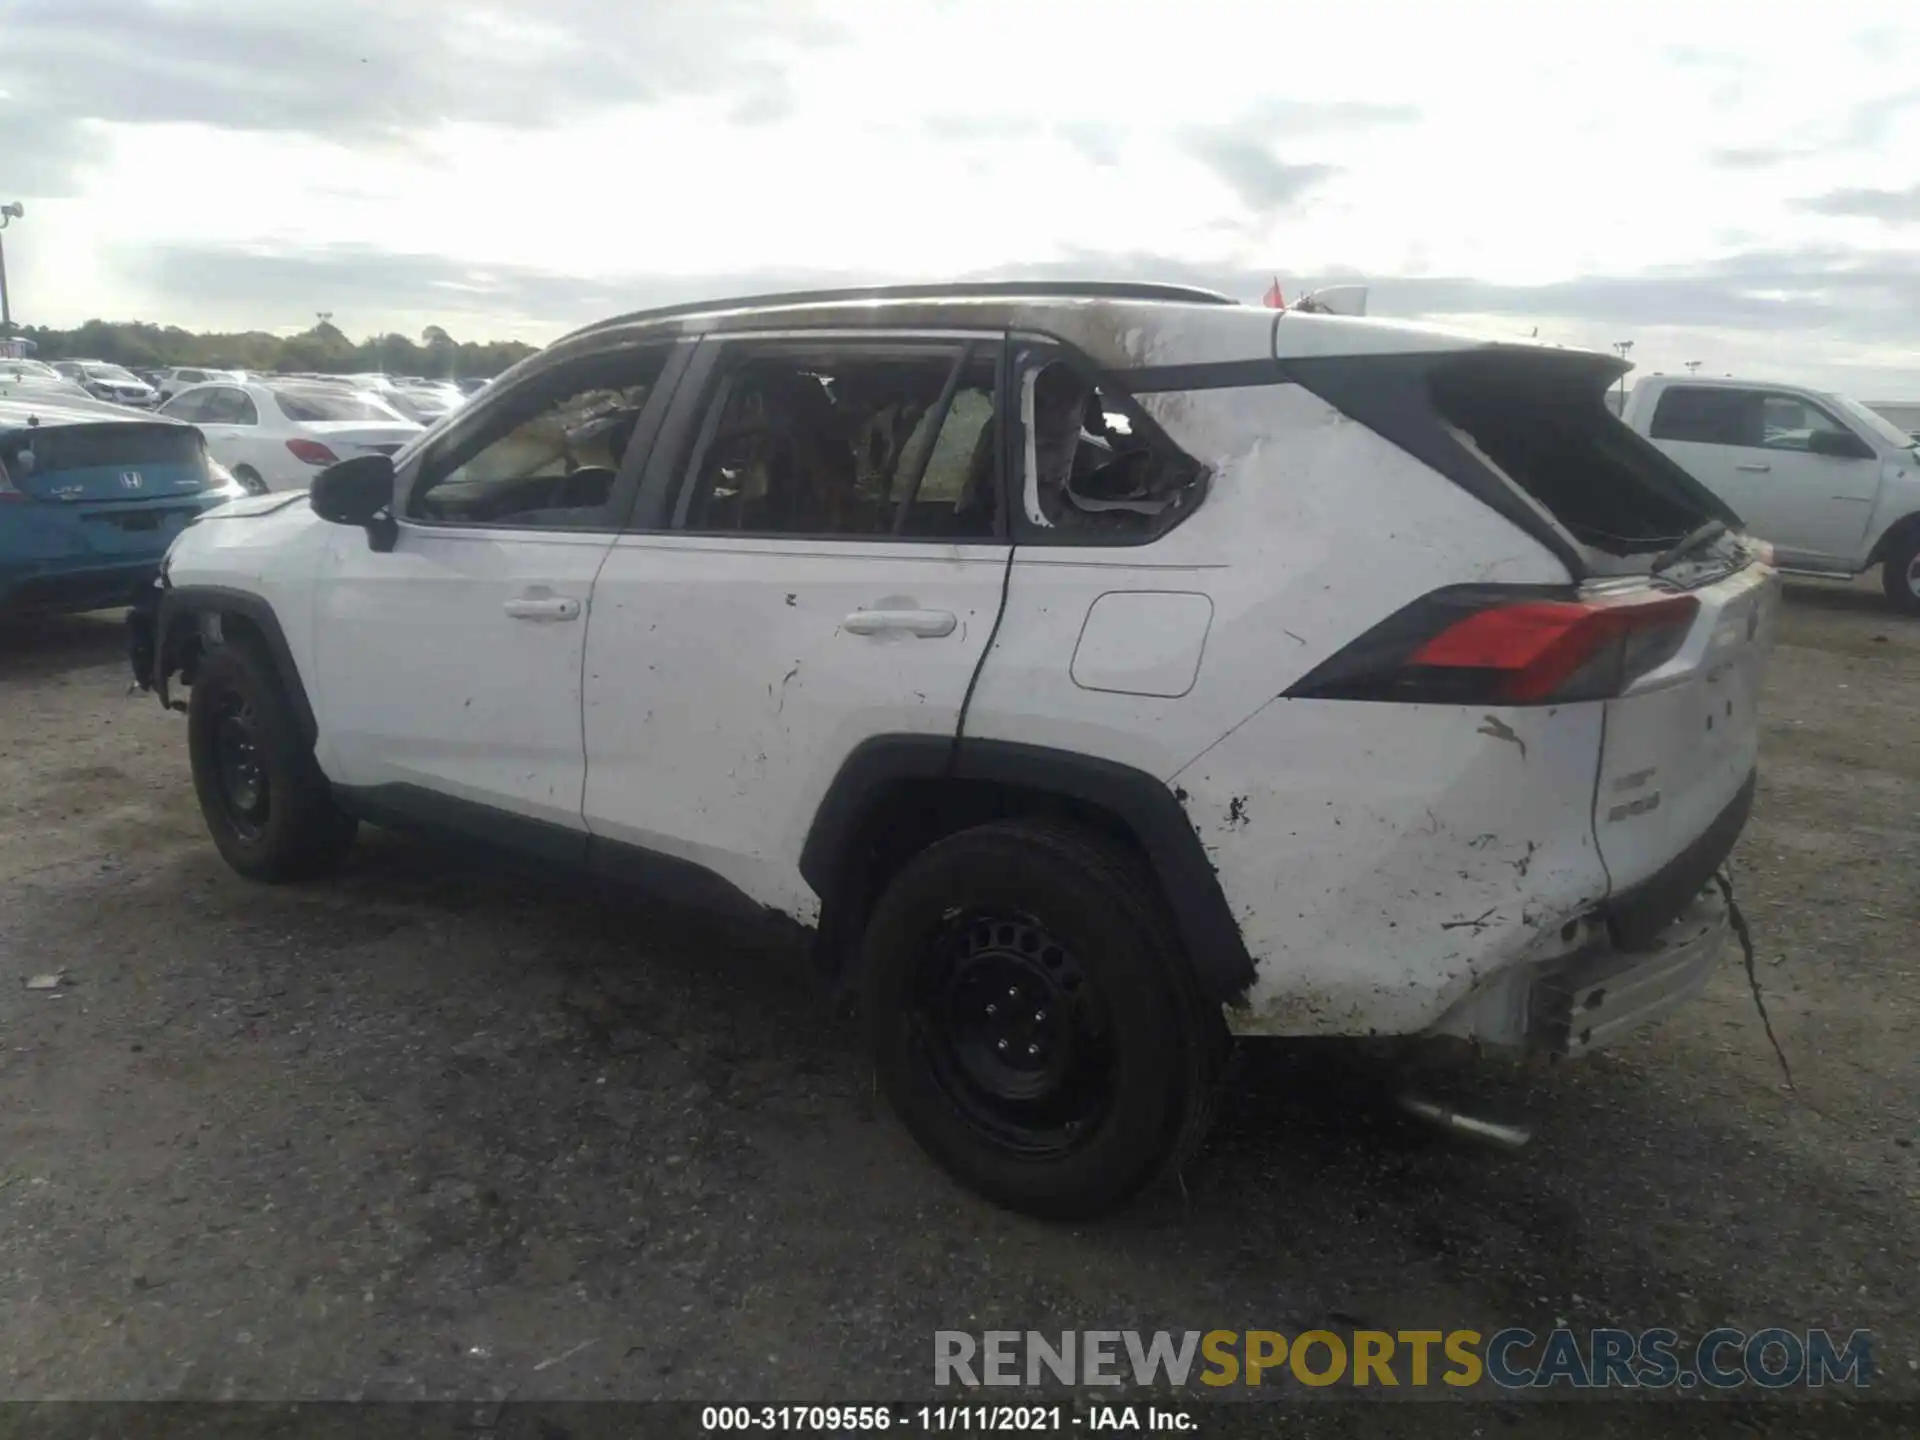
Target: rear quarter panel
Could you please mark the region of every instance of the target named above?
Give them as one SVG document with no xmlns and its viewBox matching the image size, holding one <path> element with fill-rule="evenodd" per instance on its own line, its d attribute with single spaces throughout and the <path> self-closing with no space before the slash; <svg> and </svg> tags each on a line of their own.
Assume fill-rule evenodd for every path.
<svg viewBox="0 0 1920 1440">
<path fill-rule="evenodd" d="M 1600 706 L 1492 711 L 1280 699 L 1299 678 L 1387 615 L 1441 585 L 1477 582 L 1566 583 L 1566 569 L 1533 539 L 1386 441 L 1299 387 L 1285 384 L 1143 396 L 1142 404 L 1176 441 L 1213 470 L 1209 497 L 1185 524 L 1143 548 L 1020 547 L 1015 554 L 1005 615 L 967 716 L 966 733 L 1097 754 L 1163 778 L 1186 807 L 1257 966 L 1257 981 L 1233 1023 L 1244 1032 L 1346 1034 L 1420 1029 L 1487 972 L 1554 938 L 1565 918 L 1605 896 L 1606 877 L 1593 843 L 1591 810 L 1601 726 Z M 1093 602 L 1112 590 L 1204 593 L 1213 610 L 1193 688 L 1178 698 L 1116 694 L 1076 686 L 1069 668 Z"/>
</svg>

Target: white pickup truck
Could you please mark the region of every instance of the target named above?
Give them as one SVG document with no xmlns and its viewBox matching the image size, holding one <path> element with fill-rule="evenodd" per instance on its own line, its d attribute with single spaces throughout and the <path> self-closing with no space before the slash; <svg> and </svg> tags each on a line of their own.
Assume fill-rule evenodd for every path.
<svg viewBox="0 0 1920 1440">
<path fill-rule="evenodd" d="M 1920 615 L 1920 442 L 1851 398 L 1784 383 L 1655 375 L 1640 379 L 1628 396 L 1621 418 L 1739 513 L 1750 533 L 1771 543 L 1780 569 L 1848 577 L 1881 565 L 1885 593 L 1896 609 Z"/>
</svg>

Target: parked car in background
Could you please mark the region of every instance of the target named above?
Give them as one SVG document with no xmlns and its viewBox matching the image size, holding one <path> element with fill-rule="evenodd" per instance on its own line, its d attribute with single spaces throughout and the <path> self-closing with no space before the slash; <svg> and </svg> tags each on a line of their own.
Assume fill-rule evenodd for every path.
<svg viewBox="0 0 1920 1440">
<path fill-rule="evenodd" d="M 244 493 L 207 452 L 196 429 L 161 417 L 143 416 L 81 396 L 64 405 L 52 396 L 28 398 L 0 393 L 0 614 L 54 610 L 86 610 L 130 602 L 141 588 L 150 586 L 169 544 L 190 521 Z"/>
<path fill-rule="evenodd" d="M 397 384 L 382 394 L 395 408 L 424 424 L 432 424 L 458 408 L 465 402 L 466 396 L 454 385 L 436 382 L 420 382 L 409 384 Z"/>
<path fill-rule="evenodd" d="M 1708 983 L 1731 933 L 1728 905 L 1711 882 L 1740 835 L 1755 789 L 1759 697 L 1780 585 L 1727 506 L 1607 413 L 1602 396 L 1625 367 L 1612 357 L 1339 315 L 1258 309 L 1178 286 L 924 286 L 694 305 L 611 320 L 560 340 L 398 456 L 358 455 L 319 475 L 309 500 L 187 532 L 143 613 L 148 686 L 190 685 L 185 743 L 211 840 L 239 874 L 271 881 L 338 863 L 361 822 L 440 829 L 814 932 L 819 961 L 860 996 L 878 1076 L 913 1135 L 953 1174 L 1004 1204 L 1053 1216 L 1101 1211 L 1182 1162 L 1205 1128 L 1230 1034 L 1400 1038 L 1578 1057 L 1674 1010 Z"/>
<path fill-rule="evenodd" d="M 238 383 L 242 378 L 238 372 L 197 367 L 180 367 L 161 372 L 161 378 L 154 384 L 163 402 L 190 387 L 214 382 Z"/>
<path fill-rule="evenodd" d="M 1781 569 L 1844 578 L 1881 565 L 1883 591 L 1895 608 L 1920 615 L 1920 442 L 1868 407 L 1845 396 L 1784 383 L 1654 375 L 1641 379 L 1630 394 L 1622 419 L 1738 512 L 1748 532 L 1772 544 Z"/>
<path fill-rule="evenodd" d="M 425 380 L 418 377 L 351 376 L 403 414 L 424 425 L 432 424 L 465 403 L 466 395 L 451 382 Z"/>
<path fill-rule="evenodd" d="M 471 397 L 489 384 L 490 380 L 484 377 L 464 377 L 451 382 L 466 396 Z"/>
<path fill-rule="evenodd" d="M 133 408 L 152 408 L 159 403 L 160 398 L 155 388 L 124 367 L 106 362 L 87 360 L 63 360 L 51 362 L 57 372 L 79 384 L 93 397 Z"/>
<path fill-rule="evenodd" d="M 335 386 L 290 381 L 256 385 L 212 384 L 185 389 L 161 407 L 161 414 L 198 426 L 212 455 L 229 469 L 239 483 L 252 493 L 304 488 L 316 472 L 342 458 L 368 453 L 391 454 L 423 428 L 370 394 Z"/>
<path fill-rule="evenodd" d="M 62 374 L 50 365 L 30 359 L 0 357 L 0 395 L 19 396 L 48 395 L 67 400 L 77 398 L 92 401 L 92 395 L 76 381 Z"/>
</svg>

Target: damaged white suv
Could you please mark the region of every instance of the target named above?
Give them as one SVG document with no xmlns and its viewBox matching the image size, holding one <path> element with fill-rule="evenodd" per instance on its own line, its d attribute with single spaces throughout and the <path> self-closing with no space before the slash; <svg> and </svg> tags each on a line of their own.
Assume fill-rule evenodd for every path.
<svg viewBox="0 0 1920 1440">
<path fill-rule="evenodd" d="M 1606 410 L 1612 358 L 1340 316 L 1256 309 L 1174 286 L 974 285 L 779 296 L 649 312 L 590 327 L 550 347 L 395 454 L 342 461 L 301 494 L 234 501 L 178 538 L 154 599 L 134 612 L 135 671 L 165 699 L 184 682 L 194 783 L 216 843 L 237 871 L 265 880 L 313 873 L 341 859 L 359 821 L 450 832 L 695 901 L 775 913 L 813 931 L 822 962 L 860 994 L 884 1083 L 910 1131 L 954 1175 L 1008 1206 L 1062 1216 L 1109 1207 L 1182 1158 L 1200 1133 L 1228 1035 L 1440 1037 L 1571 1056 L 1603 1044 L 1699 990 L 1727 939 L 1727 908 L 1711 888 L 1753 797 L 1759 687 L 1778 594 L 1767 556 L 1719 501 Z"/>
</svg>

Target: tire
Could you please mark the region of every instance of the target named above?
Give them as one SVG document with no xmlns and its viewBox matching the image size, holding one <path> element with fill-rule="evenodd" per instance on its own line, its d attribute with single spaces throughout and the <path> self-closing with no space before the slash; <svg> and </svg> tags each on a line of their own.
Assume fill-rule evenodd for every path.
<svg viewBox="0 0 1920 1440">
<path fill-rule="evenodd" d="M 232 470 L 233 477 L 252 495 L 268 494 L 268 487 L 258 472 L 249 466 L 241 465 Z"/>
<path fill-rule="evenodd" d="M 1883 558 L 1882 579 L 1884 594 L 1894 608 L 1908 615 L 1920 615 L 1920 526 L 1914 526 L 1891 543 Z"/>
<path fill-rule="evenodd" d="M 269 882 L 309 877 L 332 869 L 344 856 L 354 837 L 357 822 L 338 809 L 310 748 L 303 743 L 293 710 L 273 664 L 260 647 L 242 638 L 212 648 L 200 665 L 188 706 L 189 750 L 196 793 L 212 838 L 228 864 L 244 877 Z"/>
<path fill-rule="evenodd" d="M 885 891 L 868 922 L 861 953 L 861 1001 L 881 1081 L 907 1130 L 957 1180 L 1009 1209 L 1047 1218 L 1086 1218 L 1115 1208 L 1152 1181 L 1184 1164 L 1205 1134 L 1227 1045 L 1221 1014 L 1203 1001 L 1152 878 L 1129 853 L 1090 831 L 1011 820 L 970 829 L 937 842 L 907 862 Z"/>
</svg>

